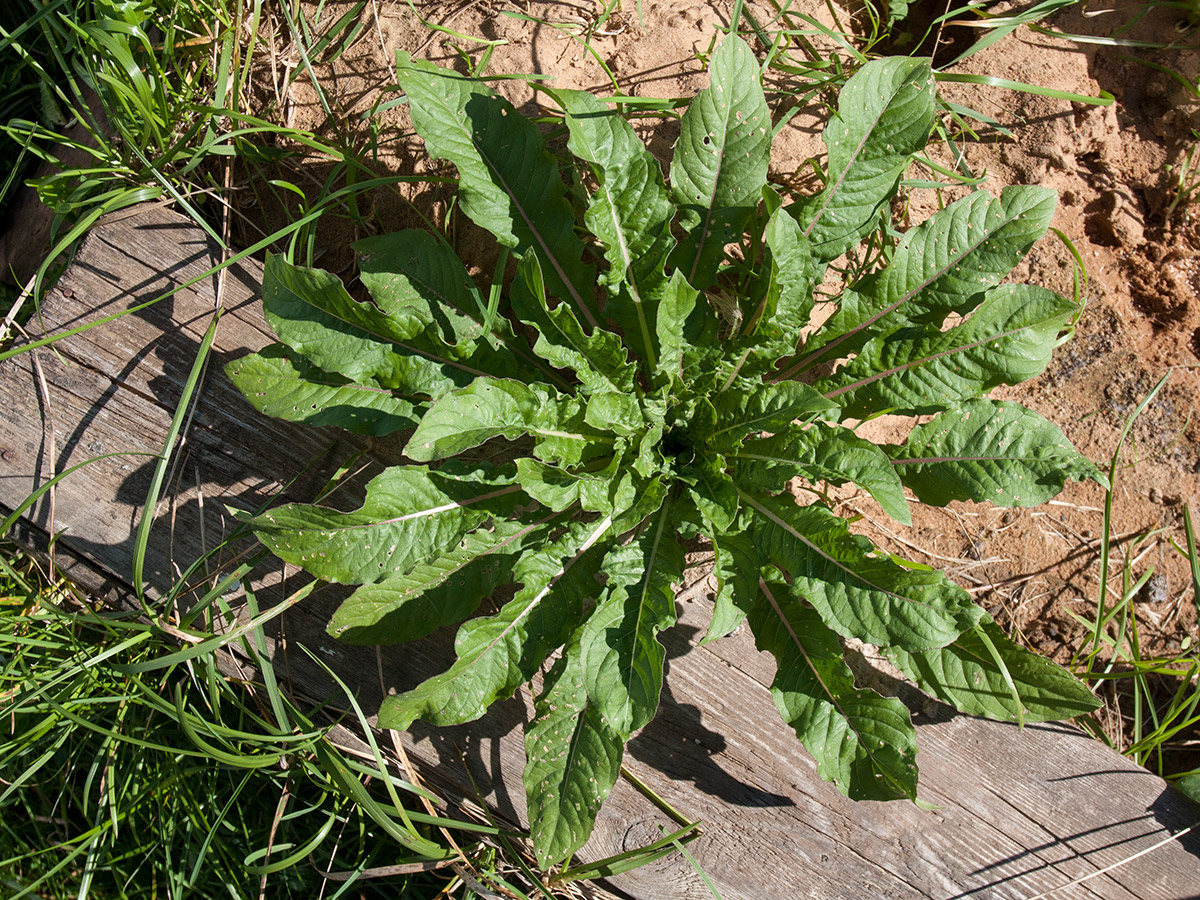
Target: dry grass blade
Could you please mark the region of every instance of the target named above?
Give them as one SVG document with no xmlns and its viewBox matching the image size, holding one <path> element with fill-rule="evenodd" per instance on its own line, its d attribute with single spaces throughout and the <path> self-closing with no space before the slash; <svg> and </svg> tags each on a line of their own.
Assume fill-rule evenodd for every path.
<svg viewBox="0 0 1200 900">
<path fill-rule="evenodd" d="M 1133 861 L 1175 841 L 1179 840 L 1198 826 L 1193 825 L 1167 837 L 1152 845 L 1117 862 L 1063 885 L 1027 898 L 1025 900 L 1044 900 L 1062 891 L 1088 882 L 1096 878 L 1117 870 Z"/>
</svg>

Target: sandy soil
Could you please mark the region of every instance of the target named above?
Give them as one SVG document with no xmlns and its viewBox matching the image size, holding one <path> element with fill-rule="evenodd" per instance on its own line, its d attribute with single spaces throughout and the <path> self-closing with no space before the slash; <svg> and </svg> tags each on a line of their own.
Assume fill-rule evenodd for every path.
<svg viewBox="0 0 1200 900">
<path fill-rule="evenodd" d="M 1182 542 L 1182 509 L 1196 504 L 1200 466 L 1197 359 L 1200 354 L 1200 210 L 1179 194 L 1180 172 L 1200 126 L 1200 103 L 1175 79 L 1143 62 L 1147 60 L 1195 79 L 1200 54 L 1189 49 L 1144 50 L 1064 39 L 1024 28 L 947 71 L 982 74 L 1093 96 L 1109 91 L 1116 103 L 1097 106 L 988 86 L 945 84 L 941 95 L 994 118 L 999 127 L 979 127 L 977 139 L 960 144 L 966 163 L 994 194 L 1010 183 L 1042 184 L 1058 191 L 1061 203 L 1054 224 L 1086 264 L 1087 303 L 1073 340 L 1061 348 L 1044 376 L 997 395 L 1022 401 L 1058 423 L 1081 450 L 1107 467 L 1123 426 L 1158 381 L 1170 371 L 1170 381 L 1136 421 L 1121 457 L 1113 510 L 1114 586 L 1119 595 L 1121 565 L 1131 559 L 1134 574 L 1155 570 L 1134 603 L 1146 652 L 1174 654 L 1197 628 L 1188 564 L 1171 544 Z M 324 135 L 349 128 L 380 172 L 437 173 L 410 132 L 402 105 L 377 116 L 373 129 L 362 121 L 376 103 L 392 99 L 392 60 L 397 49 L 463 70 L 492 47 L 486 73 L 553 75 L 555 85 L 642 96 L 690 97 L 706 84 L 701 61 L 731 13 L 729 0 L 644 0 L 640 15 L 632 2 L 597 28 L 593 8 L 565 3 L 418 2 L 420 16 L 458 35 L 425 28 L 409 6 L 396 0 L 371 0 L 358 41 L 335 64 L 318 67 L 318 78 L 336 115 L 327 117 L 297 56 L 286 47 L 259 72 L 254 103 L 262 113 Z M 845 511 L 861 513 L 860 528 L 899 554 L 946 569 L 1031 646 L 1064 662 L 1084 643 L 1084 630 L 1074 617 L 1094 615 L 1104 494 L 1095 484 L 1071 485 L 1055 502 L 1033 510 L 1003 510 L 969 504 L 917 511 L 912 529 L 902 529 L 885 518 L 865 495 L 846 495 Z M 1200 46 L 1170 9 L 1155 9 L 1137 20 L 1134 10 L 1090 15 L 1075 6 L 1043 24 L 1064 33 Z M 825 94 L 797 114 L 778 137 L 773 153 L 771 179 L 791 185 L 806 181 L 806 161 L 825 152 L 819 138 Z M 370 231 L 417 225 L 413 209 L 438 217 L 450 197 L 440 185 L 418 184 L 381 198 L 365 216 Z M 1051 234 L 1037 245 L 1013 278 L 1071 293 L 1075 266 L 1066 242 Z M 322 236 L 323 266 L 351 275 L 354 228 L 331 220 Z M 860 11 L 803 0 L 794 6 L 830 27 L 864 32 Z M 646 118 L 638 124 L 653 150 L 666 159 L 678 128 L 670 120 Z M 793 105 L 797 80 L 773 71 L 768 79 L 769 99 L 777 119 Z M 944 66 L 969 45 L 976 31 L 947 26 L 937 44 L 937 63 Z M 525 112 L 536 112 L 536 97 L 525 81 L 504 79 L 495 85 Z M 935 209 L 940 197 L 932 190 L 915 190 L 906 198 L 908 219 L 919 222 Z M 467 226 L 455 236 L 466 257 L 488 269 Z M 774 8 L 759 0 L 746 4 L 760 22 L 771 22 Z M 322 16 L 333 22 L 349 3 L 328 2 Z M 934 158 L 953 163 L 944 143 L 929 150 Z M 829 40 L 813 39 L 817 51 L 830 52 Z M 1013 5 L 1000 2 L 989 9 L 1001 15 Z M 953 199 L 962 189 L 942 192 L 941 200 Z"/>
</svg>

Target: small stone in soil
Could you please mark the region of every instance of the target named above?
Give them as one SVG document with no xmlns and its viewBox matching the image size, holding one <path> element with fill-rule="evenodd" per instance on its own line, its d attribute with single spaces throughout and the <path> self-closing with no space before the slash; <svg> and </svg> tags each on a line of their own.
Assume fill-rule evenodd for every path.
<svg viewBox="0 0 1200 900">
<path fill-rule="evenodd" d="M 1165 603 L 1168 599 L 1168 587 L 1166 578 L 1159 574 L 1153 574 L 1137 595 L 1136 600 L 1145 603 Z"/>
</svg>

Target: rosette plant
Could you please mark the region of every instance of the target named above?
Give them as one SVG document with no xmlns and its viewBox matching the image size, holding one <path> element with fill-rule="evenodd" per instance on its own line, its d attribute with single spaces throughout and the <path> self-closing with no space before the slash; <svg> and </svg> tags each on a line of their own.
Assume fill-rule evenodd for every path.
<svg viewBox="0 0 1200 900">
<path fill-rule="evenodd" d="M 711 57 L 710 82 L 683 114 L 668 177 L 626 121 L 586 91 L 545 90 L 562 109 L 569 153 L 552 151 L 538 128 L 480 81 L 399 55 L 399 81 L 428 152 L 458 168 L 458 208 L 515 257 L 515 273 L 500 265 L 489 291 L 479 288 L 443 237 L 418 230 L 360 241 L 361 279 L 374 301 L 356 301 L 330 273 L 269 259 L 262 286 L 265 312 L 282 343 L 230 364 L 231 379 L 263 413 L 374 434 L 414 428 L 403 452 L 413 463 L 388 469 L 368 483 L 362 508 L 348 512 L 307 504 L 282 505 L 250 520 L 254 533 L 274 554 L 323 580 L 359 586 L 334 615 L 329 631 L 353 643 L 401 642 L 457 624 L 456 658 L 444 672 L 383 703 L 378 722 L 388 728 L 470 722 L 527 683 L 535 687 L 535 718 L 526 731 L 528 808 L 538 859 L 544 867 L 566 860 L 585 840 L 619 769 L 625 742 L 655 715 L 665 668 L 659 633 L 675 621 L 674 591 L 685 571 L 684 539 L 710 541 L 719 585 L 707 640 L 719 639 L 744 620 L 779 664 L 772 689 L 779 712 L 812 754 L 819 773 L 852 798 L 916 798 L 915 734 L 905 705 L 857 686 L 842 654 L 848 639 L 877 646 L 921 689 L 967 713 L 1020 721 L 1065 717 L 1095 708 L 1091 694 L 1069 674 L 1012 643 L 967 593 L 934 569 L 898 560 L 851 531 L 822 485 L 858 484 L 897 522 L 910 523 L 909 504 L 977 500 L 1010 507 L 1043 503 L 1069 479 L 1104 478 L 1049 421 L 1016 403 L 985 399 L 985 391 L 1037 375 L 1071 327 L 1077 306 L 1043 287 L 1001 282 L 1048 226 L 1056 198 L 1036 186 L 970 194 L 911 229 L 825 305 L 833 313 L 810 325 L 817 291 L 831 263 L 879 231 L 911 158 L 925 146 L 936 112 L 929 62 L 898 57 L 868 63 L 846 83 L 823 137 L 828 150 L 822 190 L 788 200 L 766 182 L 773 131 L 757 63 L 746 43 L 730 36 Z M 856 433 L 857 425 L 882 413 L 923 418 L 901 444 L 877 445 Z"/>
</svg>

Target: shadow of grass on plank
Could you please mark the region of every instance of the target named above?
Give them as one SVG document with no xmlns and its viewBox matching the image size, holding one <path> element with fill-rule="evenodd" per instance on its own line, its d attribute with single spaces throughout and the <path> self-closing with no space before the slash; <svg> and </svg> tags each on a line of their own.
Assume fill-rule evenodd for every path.
<svg viewBox="0 0 1200 900">
<path fill-rule="evenodd" d="M 92 611 L 63 582 L 52 583 L 20 551 L 0 547 L 0 720 L 0 895 L 10 898 L 259 897 L 431 897 L 457 877 L 445 863 L 458 859 L 437 825 L 463 825 L 417 812 L 416 789 L 398 777 L 340 750 L 322 727 L 298 709 L 274 686 L 222 675 L 212 652 L 146 671 L 132 671 L 180 649 L 161 632 L 125 614 Z M 495 856 L 474 834 L 456 828 L 457 838 L 482 881 Z M 238 649 L 254 658 L 253 636 Z M 485 834 L 496 829 L 467 826 Z"/>
</svg>

